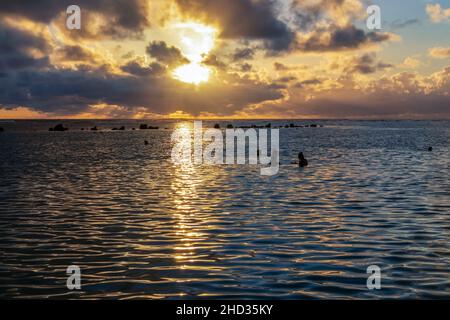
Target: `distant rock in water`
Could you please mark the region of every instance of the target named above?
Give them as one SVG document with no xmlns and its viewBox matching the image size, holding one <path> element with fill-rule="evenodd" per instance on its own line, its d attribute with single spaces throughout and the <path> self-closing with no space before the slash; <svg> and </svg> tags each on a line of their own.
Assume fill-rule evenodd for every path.
<svg viewBox="0 0 450 320">
<path fill-rule="evenodd" d="M 150 126 L 146 124 L 141 124 L 139 128 L 141 130 L 145 130 L 149 129 L 152 130 L 156 130 L 160 128 L 156 126 Z"/>
<path fill-rule="evenodd" d="M 309 127 L 309 125 L 304 126 L 302 125 L 297 125 L 294 123 L 289 123 L 291 124 L 287 124 L 283 127 L 286 128 L 300 128 Z M 314 127 L 314 125 L 311 125 L 311 127 Z M 317 125 L 316 126 L 317 128 Z"/>
<path fill-rule="evenodd" d="M 4 132 L 4 130 L 1 126 L 0 128 L 0 132 Z"/>
<path fill-rule="evenodd" d="M 149 143 L 146 139 L 144 142 L 145 145 L 148 145 Z"/>
<path fill-rule="evenodd" d="M 66 128 L 62 125 L 64 124 L 59 124 L 54 127 L 52 128 L 49 128 L 49 131 L 57 131 L 59 132 L 66 131 L 69 129 L 67 128 Z"/>
<path fill-rule="evenodd" d="M 125 129 L 125 128 L 126 127 L 122 126 L 117 130 L 122 131 L 126 130 Z"/>
<path fill-rule="evenodd" d="M 234 128 L 232 124 L 228 124 L 227 127 L 229 129 L 233 129 Z"/>
<path fill-rule="evenodd" d="M 215 124 L 214 127 L 216 129 L 220 129 L 220 125 L 219 124 Z"/>
<path fill-rule="evenodd" d="M 431 148 L 430 146 L 428 149 L 429 152 L 432 152 L 433 150 L 432 146 Z"/>
<path fill-rule="evenodd" d="M 91 128 L 91 131 L 98 131 L 98 130 L 97 126 L 93 126 L 95 127 Z"/>
</svg>

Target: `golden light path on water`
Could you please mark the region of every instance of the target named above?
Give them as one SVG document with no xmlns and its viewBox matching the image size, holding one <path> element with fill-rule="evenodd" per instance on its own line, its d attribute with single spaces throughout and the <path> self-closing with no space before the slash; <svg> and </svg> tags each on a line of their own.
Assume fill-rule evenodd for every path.
<svg viewBox="0 0 450 320">
<path fill-rule="evenodd" d="M 203 82 L 207 82 L 209 79 L 211 71 L 206 65 L 202 64 L 204 57 L 213 49 L 216 35 L 216 31 L 214 28 L 197 23 L 191 22 L 187 23 L 180 23 L 173 25 L 179 34 L 180 47 L 183 54 L 190 62 L 177 68 L 173 72 L 173 77 L 183 82 L 194 84 L 198 85 Z"/>
<path fill-rule="evenodd" d="M 174 196 L 173 200 L 176 211 L 176 234 L 180 242 L 174 249 L 176 253 L 174 258 L 181 262 L 181 268 L 185 267 L 183 263 L 191 261 L 195 253 L 195 247 L 194 243 L 198 241 L 198 239 L 202 237 L 202 233 L 196 232 L 189 223 L 191 216 L 196 211 L 192 204 L 192 200 L 198 197 L 196 187 L 201 182 L 194 178 L 199 176 L 196 171 L 196 167 L 191 163 L 187 161 L 182 161 L 175 170 L 175 174 L 171 186 Z M 190 125 L 186 123 L 178 123 L 176 130 L 184 134 L 180 136 L 181 141 L 176 142 L 187 146 L 191 144 L 191 140 L 186 138 L 192 133 L 192 129 Z"/>
<path fill-rule="evenodd" d="M 219 197 L 213 198 L 205 196 L 205 186 L 211 185 L 220 180 L 221 172 L 215 167 L 202 168 L 189 161 L 181 161 L 174 166 L 173 176 L 171 183 L 175 237 L 177 241 L 173 248 L 174 252 L 174 257 L 180 270 L 196 272 L 200 270 L 208 270 L 211 272 L 223 272 L 222 267 L 206 267 L 202 264 L 212 262 L 210 254 L 204 253 L 216 250 L 223 244 L 219 241 L 216 241 L 211 238 L 212 230 L 216 229 L 216 218 L 203 210 L 199 210 L 202 205 L 206 205 L 212 210 L 220 205 L 223 200 Z M 180 132 L 179 139 L 176 143 L 185 145 L 186 147 L 193 142 L 189 137 L 193 135 L 193 127 L 191 123 L 182 122 L 177 124 L 175 129 Z M 175 278 L 170 281 L 179 282 L 181 280 Z M 180 296 L 186 295 L 184 292 L 180 292 Z"/>
</svg>

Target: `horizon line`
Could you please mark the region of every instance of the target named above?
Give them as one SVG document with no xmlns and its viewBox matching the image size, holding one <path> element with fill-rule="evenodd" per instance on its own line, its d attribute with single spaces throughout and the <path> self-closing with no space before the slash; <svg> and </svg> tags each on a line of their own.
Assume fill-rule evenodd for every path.
<svg viewBox="0 0 450 320">
<path fill-rule="evenodd" d="M 450 118 L 145 118 L 141 119 L 125 118 L 49 118 L 14 118 L 0 118 L 0 121 L 126 121 L 191 121 L 450 121 Z"/>
</svg>

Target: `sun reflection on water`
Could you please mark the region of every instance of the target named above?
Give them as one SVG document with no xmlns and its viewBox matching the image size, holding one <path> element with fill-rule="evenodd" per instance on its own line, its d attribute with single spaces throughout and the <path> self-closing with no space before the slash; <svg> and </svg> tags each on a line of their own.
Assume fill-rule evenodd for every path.
<svg viewBox="0 0 450 320">
<path fill-rule="evenodd" d="M 192 230 L 192 218 L 195 217 L 197 210 L 193 203 L 198 197 L 197 190 L 197 186 L 202 183 L 201 179 L 201 175 L 198 174 L 197 169 L 190 161 L 183 161 L 173 167 L 174 173 L 171 186 L 175 211 L 174 216 L 176 220 L 175 233 L 180 243 L 174 247 L 175 253 L 174 258 L 182 262 L 192 262 L 192 258 L 195 254 L 195 244 L 204 234 Z M 179 136 L 181 140 L 176 142 L 187 147 L 191 144 L 192 125 L 184 122 L 177 124 L 175 129 L 185 134 Z"/>
</svg>

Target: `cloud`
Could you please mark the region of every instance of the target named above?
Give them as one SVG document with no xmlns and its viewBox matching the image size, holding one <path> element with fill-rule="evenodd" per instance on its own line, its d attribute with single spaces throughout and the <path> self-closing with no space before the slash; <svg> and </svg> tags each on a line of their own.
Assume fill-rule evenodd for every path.
<svg viewBox="0 0 450 320">
<path fill-rule="evenodd" d="M 284 64 L 279 62 L 275 62 L 274 65 L 274 69 L 277 71 L 286 71 L 290 69 L 289 67 Z"/>
<path fill-rule="evenodd" d="M 375 53 L 367 53 L 354 58 L 350 61 L 349 65 L 345 68 L 345 72 L 349 73 L 353 73 L 355 72 L 363 74 L 370 74 L 389 68 L 393 67 L 393 65 L 389 64 L 379 61 L 377 61 Z"/>
<path fill-rule="evenodd" d="M 244 72 L 250 72 L 252 69 L 252 65 L 248 63 L 245 63 L 241 65 L 241 71 Z"/>
<path fill-rule="evenodd" d="M 107 52 L 96 51 L 82 43 L 57 46 L 53 45 L 47 30 L 46 36 L 39 30 L 32 30 L 33 25 L 26 25 L 28 29 L 22 29 L 21 24 L 9 25 L 6 20 L 0 20 L 0 109 L 23 107 L 35 112 L 51 115 L 68 116 L 82 115 L 87 113 L 96 114 L 102 110 L 110 115 L 155 114 L 166 115 L 179 110 L 195 115 L 207 112 L 225 115 L 229 115 L 249 105 L 279 99 L 284 96 L 281 88 L 262 81 L 250 79 L 219 69 L 217 77 L 213 76 L 210 82 L 202 86 L 202 90 L 195 90 L 192 85 L 179 82 L 172 77 L 165 65 L 171 67 L 188 61 L 176 47 L 170 46 L 163 41 L 150 43 L 147 48 L 147 53 L 157 61 L 148 63 L 146 57 L 134 57 L 130 55 L 128 61 L 119 65 L 111 65 L 105 64 Z M 77 62 L 76 64 L 60 65 L 51 65 L 56 62 L 63 63 Z M 97 58 L 97 54 L 104 54 L 94 63 L 90 63 L 92 58 Z M 93 109 L 93 105 L 110 107 Z M 221 65 L 216 57 L 215 65 Z M 214 60 L 209 56 L 209 63 Z"/>
<path fill-rule="evenodd" d="M 50 114 L 67 115 L 74 115 L 86 112 L 91 106 L 100 104 L 120 106 L 129 112 L 143 109 L 150 113 L 166 114 L 180 110 L 196 115 L 202 112 L 209 112 L 221 115 L 229 115 L 249 105 L 282 98 L 283 94 L 278 88 L 265 83 L 243 78 L 233 74 L 225 74 L 226 82 L 214 81 L 199 90 L 194 90 L 192 85 L 182 83 L 174 79 L 167 74 L 159 72 L 154 73 L 154 65 L 150 65 L 147 69 L 136 62 L 125 65 L 122 69 L 133 75 L 123 75 L 110 73 L 108 69 L 94 69 L 88 66 L 81 67 L 77 70 L 67 69 L 52 69 L 43 71 L 20 71 L 13 76 L 0 78 L 0 105 L 7 108 L 24 107 Z M 227 83 L 233 83 L 232 87 Z"/>
<path fill-rule="evenodd" d="M 318 52 L 347 50 L 352 49 L 357 49 L 369 45 L 395 39 L 393 35 L 388 33 L 371 32 L 367 33 L 360 29 L 359 29 L 352 25 L 342 27 L 330 26 L 326 28 L 320 28 L 300 37 L 297 41 L 296 48 L 301 51 L 314 51 Z"/>
<path fill-rule="evenodd" d="M 442 8 L 440 4 L 427 4 L 426 9 L 426 11 L 431 21 L 435 23 L 445 22 L 449 22 L 450 24 L 450 8 L 444 9 Z"/>
<path fill-rule="evenodd" d="M 93 51 L 79 45 L 67 45 L 61 47 L 56 50 L 56 54 L 61 60 L 73 62 L 89 61 L 93 61 L 97 60 L 98 56 Z"/>
<path fill-rule="evenodd" d="M 217 68 L 224 69 L 226 66 L 226 64 L 222 61 L 214 54 L 210 54 L 205 57 L 204 58 L 201 63 L 206 65 L 208 66 L 212 66 Z"/>
<path fill-rule="evenodd" d="M 233 55 L 233 61 L 246 60 L 250 60 L 254 58 L 255 53 L 254 49 L 250 48 L 243 48 L 241 49 L 236 49 L 236 50 Z"/>
<path fill-rule="evenodd" d="M 70 5 L 76 4 L 81 7 L 82 21 L 82 27 L 81 31 L 67 33 L 68 36 L 100 37 L 128 37 L 139 34 L 151 24 L 147 17 L 148 7 L 148 1 L 144 0 L 117 0 L 113 1 L 107 0 L 78 0 L 75 2 L 67 0 L 42 0 L 38 1 L 32 0 L 2 0 L 0 3 L 0 14 L 14 16 L 24 17 L 36 22 L 48 24 L 60 17 L 64 17 L 64 21 L 60 20 L 63 26 L 65 26 L 66 9 Z M 60 29 L 64 31 L 65 27 Z"/>
<path fill-rule="evenodd" d="M 186 17 L 198 19 L 217 26 L 220 31 L 220 38 L 230 40 L 260 41 L 259 48 L 265 51 L 267 56 L 275 56 L 296 51 L 335 51 L 356 49 L 369 44 L 392 40 L 393 35 L 387 33 L 371 32 L 367 33 L 353 25 L 354 21 L 365 17 L 364 7 L 360 0 L 330 0 L 302 1 L 294 0 L 289 2 L 278 0 L 236 0 L 232 1 L 218 0 L 174 0 L 180 9 L 180 13 Z"/>
<path fill-rule="evenodd" d="M 418 68 L 421 64 L 422 64 L 420 60 L 412 57 L 406 57 L 403 62 L 400 66 L 401 68 L 414 69 Z"/>
<path fill-rule="evenodd" d="M 309 79 L 298 82 L 295 85 L 296 88 L 303 88 L 309 86 L 313 86 L 318 85 L 322 83 L 322 80 L 315 78 L 311 78 L 313 79 Z"/>
<path fill-rule="evenodd" d="M 297 77 L 293 76 L 284 76 L 286 77 L 282 77 L 276 80 L 276 82 L 287 83 L 288 83 L 292 81 L 297 80 Z"/>
<path fill-rule="evenodd" d="M 207 22 L 220 25 L 221 31 L 220 37 L 226 39 L 239 39 L 243 38 L 253 40 L 260 40 L 264 42 L 264 47 L 270 51 L 274 51 L 287 50 L 295 37 L 295 33 L 289 29 L 286 23 L 280 20 L 277 16 L 275 8 L 275 1 L 259 0 L 261 1 L 247 0 L 235 0 L 231 1 L 217 0 L 175 0 L 182 14 L 186 16 L 201 19 Z"/>
<path fill-rule="evenodd" d="M 164 74 L 166 70 L 166 67 L 157 62 L 154 62 L 147 66 L 145 66 L 145 61 L 142 59 L 135 59 L 126 63 L 125 65 L 121 66 L 121 70 L 132 75 L 143 77 L 152 76 L 156 76 Z"/>
<path fill-rule="evenodd" d="M 367 53 L 374 45 L 396 39 L 392 33 L 368 32 L 355 26 L 361 15 L 361 2 L 356 0 L 318 0 L 310 1 L 248 0 L 223 1 L 215 0 L 174 0 L 185 17 L 214 24 L 222 34 L 211 54 L 203 57 L 202 63 L 211 67 L 211 79 L 197 87 L 172 79 L 171 68 L 189 62 L 179 49 L 163 41 L 132 43 L 120 40 L 120 49 L 115 43 L 99 41 L 94 44 L 88 40 L 108 40 L 121 37 L 130 38 L 140 33 L 150 24 L 145 7 L 148 1 L 80 1 L 84 21 L 92 17 L 94 23 L 84 24 L 82 32 L 73 36 L 63 28 L 60 41 L 52 40 L 45 24 L 51 21 L 58 26 L 61 18 L 65 16 L 65 1 L 43 0 L 39 5 L 48 5 L 47 12 L 32 1 L 28 7 L 13 1 L 1 1 L 0 9 L 0 108 L 26 108 L 28 114 L 75 117 L 82 115 L 94 115 L 98 117 L 134 117 L 203 115 L 225 117 L 244 115 L 255 117 L 409 117 L 449 117 L 450 67 L 425 77 L 413 72 L 405 72 L 394 75 L 383 71 L 394 66 L 381 60 L 373 53 Z M 449 48 L 430 48 L 429 55 L 438 58 L 449 58 Z M 399 67 L 414 69 L 420 65 L 420 60 L 408 56 Z M 330 54 L 323 58 L 322 52 L 340 52 L 348 49 L 352 54 Z M 415 22 L 405 21 L 396 25 L 400 27 Z M 305 52 L 314 53 L 314 57 L 303 57 Z M 300 60 L 309 65 L 292 64 Z M 91 37 L 76 42 L 77 37 Z M 260 60 L 260 53 L 265 53 L 266 57 Z"/>
<path fill-rule="evenodd" d="M 446 48 L 442 47 L 433 47 L 435 48 L 430 48 L 428 51 L 430 57 L 441 59 L 450 58 L 450 47 Z"/>
<path fill-rule="evenodd" d="M 19 29 L 12 26 L 3 21 L 0 21 L 0 72 L 4 72 L 27 68 L 41 68 L 49 65 L 49 60 L 48 56 L 52 49 L 45 38 L 41 35 L 33 33 L 25 29 Z"/>
<path fill-rule="evenodd" d="M 345 80 L 338 80 L 335 86 L 326 90 L 318 91 L 301 86 L 294 86 L 288 89 L 287 99 L 275 104 L 271 102 L 262 104 L 257 107 L 243 110 L 248 116 L 267 117 L 267 115 L 297 118 L 319 118 L 392 119 L 450 119 L 450 68 L 450 66 L 429 76 L 422 76 L 416 73 L 405 72 L 377 79 L 373 79 L 365 85 L 359 82 L 352 85 Z M 343 81 L 343 85 L 338 84 Z"/>
<path fill-rule="evenodd" d="M 317 0 L 313 1 L 295 0 L 289 8 L 289 11 L 294 14 L 294 22 L 296 25 L 304 30 L 310 29 L 316 27 L 316 23 L 325 21 L 330 22 L 341 27 L 351 24 L 355 20 L 365 18 L 365 6 L 358 0 Z"/>
<path fill-rule="evenodd" d="M 396 29 L 402 29 L 413 25 L 420 24 L 420 20 L 416 18 L 412 18 L 414 19 L 402 20 L 397 20 L 392 22 L 391 25 L 392 29 L 398 30 Z"/>
<path fill-rule="evenodd" d="M 163 41 L 152 41 L 148 46 L 146 50 L 147 53 L 158 61 L 162 63 L 167 65 L 172 66 L 189 63 L 189 60 L 184 57 L 179 49 L 173 46 L 169 46 Z"/>
</svg>

